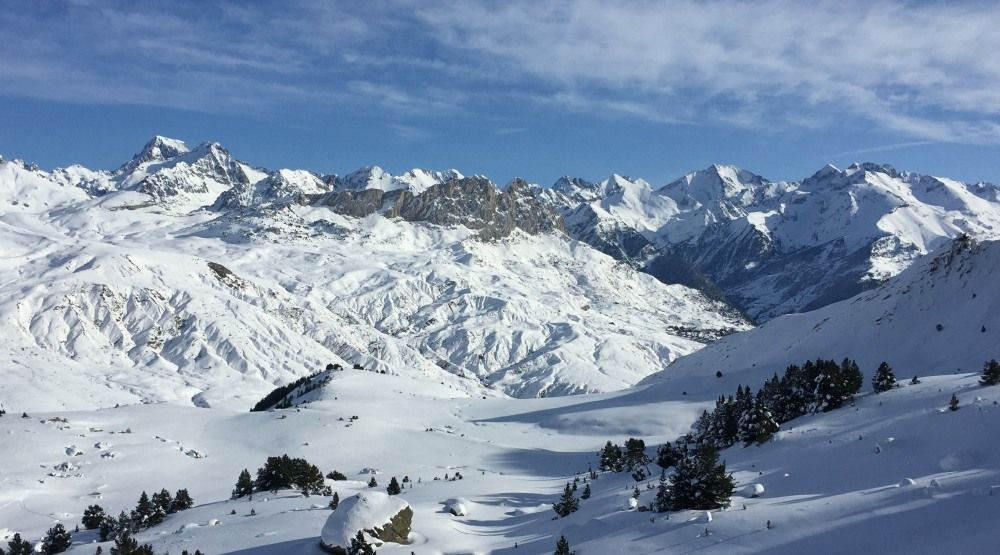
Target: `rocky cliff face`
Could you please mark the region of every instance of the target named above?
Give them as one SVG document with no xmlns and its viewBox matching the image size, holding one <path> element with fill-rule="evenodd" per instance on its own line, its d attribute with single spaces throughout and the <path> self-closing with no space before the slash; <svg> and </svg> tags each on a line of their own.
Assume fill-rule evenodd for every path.
<svg viewBox="0 0 1000 555">
<path fill-rule="evenodd" d="M 539 200 L 536 190 L 521 180 L 515 180 L 504 191 L 484 177 L 466 177 L 431 186 L 419 194 L 400 189 L 388 191 L 372 188 L 359 191 L 346 191 L 317 196 L 311 201 L 313 205 L 327 207 L 338 213 L 360 218 L 377 212 L 387 217 L 446 226 L 461 225 L 477 231 L 480 238 L 491 239 L 508 236 L 516 229 L 532 234 L 556 231 L 565 232 L 565 224 L 562 218 L 553 208 Z"/>
</svg>

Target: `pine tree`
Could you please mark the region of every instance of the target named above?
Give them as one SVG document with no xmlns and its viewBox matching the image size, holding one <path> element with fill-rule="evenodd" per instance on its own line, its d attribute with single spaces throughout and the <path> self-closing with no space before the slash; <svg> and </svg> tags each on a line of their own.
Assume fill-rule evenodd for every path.
<svg viewBox="0 0 1000 555">
<path fill-rule="evenodd" d="M 559 517 L 565 517 L 579 509 L 579 500 L 574 497 L 570 484 L 568 482 L 559 501 L 553 505 L 553 508 Z"/>
<path fill-rule="evenodd" d="M 143 490 L 136 506 L 131 515 L 133 521 L 138 528 L 144 528 L 150 525 L 149 520 L 152 516 L 154 512 L 154 507 L 146 492 Z"/>
<path fill-rule="evenodd" d="M 235 499 L 243 497 L 253 493 L 253 481 L 248 469 L 243 469 L 239 475 L 239 476 L 230 498 Z"/>
<path fill-rule="evenodd" d="M 140 544 L 132 537 L 131 532 L 126 531 L 118 535 L 115 540 L 115 544 L 110 550 L 110 555 L 155 555 L 152 547 L 148 544 Z"/>
<path fill-rule="evenodd" d="M 675 465 L 678 458 L 678 452 L 669 441 L 658 448 L 657 453 L 656 464 L 661 468 L 665 469 Z"/>
<path fill-rule="evenodd" d="M 878 367 L 872 379 L 873 391 L 877 393 L 888 391 L 896 387 L 896 378 L 892 369 L 884 360 Z"/>
<path fill-rule="evenodd" d="M 20 533 L 15 533 L 8 542 L 8 546 L 7 555 L 33 555 L 33 548 L 30 542 L 22 539 Z"/>
<path fill-rule="evenodd" d="M 563 534 L 561 535 L 559 540 L 557 541 L 556 548 L 554 555 L 574 555 L 575 552 L 571 551 L 569 543 Z"/>
<path fill-rule="evenodd" d="M 82 523 L 87 530 L 93 530 L 98 528 L 106 515 L 102 507 L 96 504 L 87 507 L 87 508 L 84 512 L 82 519 Z"/>
<path fill-rule="evenodd" d="M 949 409 L 952 411 L 957 411 L 959 408 L 959 400 L 955 394 L 953 394 L 949 402 Z"/>
<path fill-rule="evenodd" d="M 334 492 L 329 503 L 328 508 L 332 510 L 336 510 L 338 508 L 340 500 L 338 492 Z"/>
<path fill-rule="evenodd" d="M 779 425 L 765 406 L 754 401 L 749 411 L 744 414 L 740 422 L 739 429 L 739 440 L 746 445 L 767 443 L 779 429 Z"/>
<path fill-rule="evenodd" d="M 374 476 L 372 476 L 369 481 L 367 485 L 370 488 L 374 488 L 378 486 L 378 484 Z"/>
<path fill-rule="evenodd" d="M 363 531 L 359 530 L 354 538 L 351 539 L 351 544 L 347 551 L 347 555 L 376 555 L 376 552 L 373 547 L 369 544 L 364 536 Z"/>
<path fill-rule="evenodd" d="M 666 512 L 670 509 L 671 503 L 670 496 L 671 494 L 665 470 L 662 470 L 657 489 L 655 498 L 653 503 L 653 507 L 656 512 Z"/>
<path fill-rule="evenodd" d="M 591 496 L 591 488 L 589 483 L 585 485 L 580 497 L 580 498 L 585 500 L 590 498 Z"/>
<path fill-rule="evenodd" d="M 171 512 L 177 512 L 189 509 L 193 507 L 194 503 L 186 488 L 177 490 L 171 505 Z"/>
<path fill-rule="evenodd" d="M 921 383 L 921 382 L 918 377 L 915 374 L 910 383 L 912 385 L 917 385 Z"/>
<path fill-rule="evenodd" d="M 622 455 L 621 448 L 610 441 L 608 441 L 600 453 L 600 469 L 615 472 L 621 472 L 623 469 Z"/>
<path fill-rule="evenodd" d="M 165 489 L 161 489 L 161 491 L 152 495 L 151 499 L 154 509 L 153 513 L 150 518 L 149 525 L 152 526 L 160 523 L 165 520 L 167 515 L 173 513 L 173 501 L 170 493 Z"/>
<path fill-rule="evenodd" d="M 70 534 L 61 523 L 57 523 L 48 530 L 42 544 L 43 553 L 48 554 L 54 554 L 61 553 L 69 549 L 72 544 L 72 540 Z"/>
<path fill-rule="evenodd" d="M 996 385 L 1000 384 L 1000 363 L 994 359 L 992 359 L 985 363 L 981 376 L 980 383 L 981 385 L 986 386 Z"/>
<path fill-rule="evenodd" d="M 681 510 L 685 509 L 708 510 L 727 507 L 734 488 L 734 482 L 732 476 L 726 473 L 725 463 L 718 463 L 718 451 L 711 444 L 702 444 L 692 457 L 686 457 L 677 464 L 676 471 L 670 478 L 670 510 Z"/>
<path fill-rule="evenodd" d="M 396 478 L 392 477 L 389 484 L 386 488 L 388 495 L 397 495 L 401 493 L 401 489 L 399 484 Z"/>
<path fill-rule="evenodd" d="M 640 468 L 645 469 L 651 461 L 646 454 L 644 440 L 636 438 L 629 438 L 625 443 L 623 466 L 625 470 L 634 471 Z"/>
</svg>

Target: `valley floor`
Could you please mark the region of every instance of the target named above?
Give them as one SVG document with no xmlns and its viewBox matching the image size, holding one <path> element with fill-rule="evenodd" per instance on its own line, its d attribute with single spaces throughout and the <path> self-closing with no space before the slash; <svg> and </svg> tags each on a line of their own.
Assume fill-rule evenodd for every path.
<svg viewBox="0 0 1000 555">
<path fill-rule="evenodd" d="M 713 400 L 711 391 L 678 394 L 660 383 L 609 394 L 526 400 L 457 397 L 447 386 L 404 377 L 349 370 L 337 373 L 311 404 L 279 411 L 251 413 L 163 404 L 134 405 L 98 410 L 21 415 L 16 406 L 0 420 L 0 537 L 15 531 L 34 541 L 57 521 L 73 529 L 87 506 L 96 503 L 115 514 L 133 507 L 141 491 L 189 489 L 196 506 L 137 536 L 160 553 L 199 549 L 206 554 L 322 553 L 317 544 L 329 499 L 286 491 L 233 501 L 228 499 L 239 471 L 262 466 L 267 456 L 286 453 L 347 475 L 348 481 L 328 482 L 342 499 L 365 489 L 372 468 L 382 491 L 392 477 L 412 479 L 401 495 L 415 510 L 411 545 L 384 544 L 380 554 L 552 553 L 562 533 L 578 554 L 631 553 L 996 553 L 1000 511 L 1000 387 L 980 387 L 974 374 L 930 376 L 885 394 L 860 396 L 855 406 L 790 421 L 771 443 L 758 447 L 734 447 L 721 452 L 739 485 L 730 509 L 711 513 L 692 511 L 658 514 L 627 509 L 635 482 L 628 475 L 601 473 L 579 511 L 559 520 L 551 509 L 565 483 L 597 466 L 596 452 L 604 442 L 642 436 L 649 447 L 678 437 Z M 94 553 L 97 531 L 75 533 L 72 553 Z M 642 505 L 652 501 L 659 468 L 653 467 L 653 477 L 639 484 Z M 443 508 L 453 498 L 465 499 L 470 514 L 455 518 Z M 755 482 L 765 486 L 764 496 L 750 499 L 742 489 Z M 961 399 L 959 411 L 946 410 L 953 391 Z"/>
</svg>

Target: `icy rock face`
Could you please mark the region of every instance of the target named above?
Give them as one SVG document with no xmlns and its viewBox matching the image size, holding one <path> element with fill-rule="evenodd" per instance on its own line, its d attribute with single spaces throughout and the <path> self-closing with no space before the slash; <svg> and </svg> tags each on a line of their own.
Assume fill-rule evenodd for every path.
<svg viewBox="0 0 1000 555">
<path fill-rule="evenodd" d="M 534 189 L 520 179 L 510 184 L 503 192 L 487 179 L 479 177 L 470 177 L 450 181 L 429 187 L 418 195 L 399 189 L 388 192 L 377 188 L 328 194 L 316 199 L 315 204 L 328 207 L 338 213 L 360 218 L 377 212 L 389 218 L 400 218 L 407 221 L 449 226 L 461 225 L 477 231 L 480 238 L 490 239 L 508 236 L 516 229 L 532 234 L 566 230 L 561 217 L 555 210 L 539 201 Z"/>
<path fill-rule="evenodd" d="M 328 519 L 323 527 L 321 535 L 321 546 L 327 551 L 335 555 L 345 555 L 358 531 L 362 531 L 376 544 L 387 542 L 404 544 L 408 542 L 413 512 L 408 503 L 398 496 L 392 496 L 379 492 L 363 492 L 344 500 Z"/>
<path fill-rule="evenodd" d="M 221 193 L 212 208 L 217 211 L 243 210 L 293 202 L 306 203 L 309 196 L 331 191 L 331 184 L 314 173 L 300 170 L 291 170 L 283 169 L 268 175 L 258 181 L 252 182 L 248 179 L 237 182 L 230 188 Z"/>
</svg>

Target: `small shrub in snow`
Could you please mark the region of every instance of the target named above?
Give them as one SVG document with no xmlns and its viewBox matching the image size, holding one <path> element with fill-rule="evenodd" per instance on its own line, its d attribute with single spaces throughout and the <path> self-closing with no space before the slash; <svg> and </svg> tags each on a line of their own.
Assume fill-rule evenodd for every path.
<svg viewBox="0 0 1000 555">
<path fill-rule="evenodd" d="M 959 408 L 959 400 L 955 394 L 953 394 L 949 402 L 949 410 L 953 411 L 957 411 Z"/>
<path fill-rule="evenodd" d="M 570 550 L 570 546 L 564 535 L 561 535 L 559 540 L 557 541 L 556 548 L 554 555 L 573 555 L 576 553 Z"/>
<path fill-rule="evenodd" d="M 399 484 L 396 478 L 392 477 L 386 489 L 389 495 L 397 495 L 401 493 L 401 489 Z"/>
<path fill-rule="evenodd" d="M 980 384 L 984 386 L 1000 385 L 1000 363 L 994 359 L 992 359 L 985 363 L 981 376 Z"/>
</svg>

